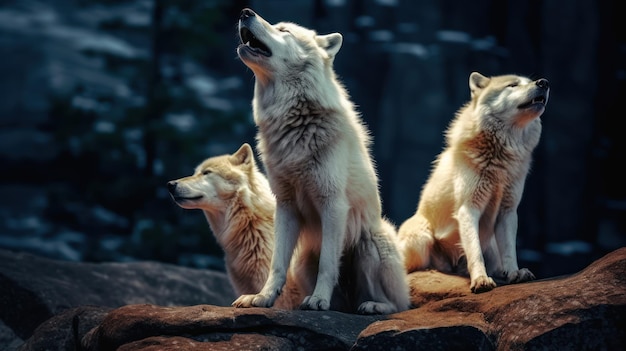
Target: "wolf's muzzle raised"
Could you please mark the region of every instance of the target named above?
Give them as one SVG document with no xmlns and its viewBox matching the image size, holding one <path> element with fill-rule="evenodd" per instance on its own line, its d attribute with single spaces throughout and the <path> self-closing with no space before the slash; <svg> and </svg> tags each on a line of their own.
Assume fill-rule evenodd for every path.
<svg viewBox="0 0 626 351">
<path fill-rule="evenodd" d="M 241 12 L 240 17 L 240 21 L 243 21 L 251 17 L 257 16 L 256 15 L 256 13 L 252 10 L 248 8 L 244 8 Z"/>
<path fill-rule="evenodd" d="M 549 81 L 547 79 L 541 78 L 536 81 L 536 85 L 540 88 L 544 89 L 548 89 L 549 87 Z"/>
<path fill-rule="evenodd" d="M 174 194 L 176 191 L 177 186 L 177 182 L 175 181 L 169 181 L 168 183 L 167 181 L 167 185 L 168 191 L 172 194 Z"/>
<path fill-rule="evenodd" d="M 272 53 L 269 47 L 264 43 L 258 39 L 251 29 L 254 25 L 250 22 L 257 17 L 256 13 L 249 8 L 245 8 L 241 12 L 238 25 L 239 31 L 239 35 L 241 44 L 238 49 L 238 53 L 241 55 L 240 49 L 246 49 L 247 51 L 255 56 L 259 55 L 270 57 Z"/>
</svg>

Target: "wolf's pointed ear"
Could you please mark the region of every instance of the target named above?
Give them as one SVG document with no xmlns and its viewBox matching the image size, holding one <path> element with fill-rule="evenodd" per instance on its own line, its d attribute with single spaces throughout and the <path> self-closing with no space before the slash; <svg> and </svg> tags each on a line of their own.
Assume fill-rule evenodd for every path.
<svg viewBox="0 0 626 351">
<path fill-rule="evenodd" d="M 341 47 L 343 39 L 342 35 L 339 33 L 331 33 L 333 34 L 321 35 L 317 35 L 316 39 L 319 45 L 327 52 L 330 57 L 334 57 L 338 52 Z"/>
<path fill-rule="evenodd" d="M 477 72 L 472 72 L 469 77 L 469 85 L 471 93 L 471 97 L 474 98 L 482 89 L 486 87 L 490 80 L 491 79 Z"/>
<path fill-rule="evenodd" d="M 244 143 L 235 153 L 231 155 L 230 160 L 233 165 L 252 164 L 254 163 L 253 152 L 251 147 L 248 143 Z"/>
</svg>

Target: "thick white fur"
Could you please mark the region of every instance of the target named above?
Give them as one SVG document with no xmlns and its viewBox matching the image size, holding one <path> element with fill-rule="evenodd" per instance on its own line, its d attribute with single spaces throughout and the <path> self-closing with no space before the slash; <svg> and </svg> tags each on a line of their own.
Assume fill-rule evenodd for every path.
<svg viewBox="0 0 626 351">
<path fill-rule="evenodd" d="M 505 75 L 488 78 L 474 71 L 469 78 L 471 100 L 458 111 L 446 134 L 446 147 L 436 160 L 431 174 L 423 188 L 416 213 L 399 227 L 399 235 L 405 258 L 405 267 L 408 272 L 426 268 L 433 268 L 448 272 L 470 273 L 470 287 L 473 292 L 481 292 L 493 289 L 497 285 L 489 275 L 501 277 L 508 283 L 528 281 L 536 277 L 527 269 L 519 269 L 516 256 L 517 208 L 522 196 L 525 181 L 531 162 L 531 153 L 539 142 L 541 131 L 541 116 L 545 109 L 549 93 L 548 81 L 544 79 L 533 81 L 525 77 L 514 75 Z M 545 100 L 529 106 L 521 105 L 541 95 Z M 466 260 L 467 271 L 459 266 L 463 255 Z"/>
<path fill-rule="evenodd" d="M 318 35 L 312 30 L 287 22 L 271 25 L 251 10 L 244 9 L 239 25 L 242 42 L 237 51 L 240 58 L 256 74 L 253 104 L 254 119 L 258 129 L 258 147 L 273 191 L 277 198 L 276 217 L 276 242 L 270 274 L 262 290 L 257 295 L 243 295 L 232 304 L 237 307 L 271 307 L 285 283 L 286 273 L 293 255 L 294 275 L 308 296 L 302 301 L 301 309 L 324 310 L 330 309 L 368 314 L 385 314 L 405 310 L 409 305 L 409 295 L 402 255 L 398 249 L 395 227 L 382 217 L 377 175 L 369 152 L 370 138 L 344 88 L 335 77 L 332 61 L 342 45 L 342 34 Z M 254 49 L 259 40 L 272 52 L 270 57 Z"/>
<path fill-rule="evenodd" d="M 230 155 L 221 155 L 208 158 L 198 165 L 192 175 L 168 182 L 168 189 L 172 198 L 180 208 L 202 210 L 218 243 L 224 251 L 227 275 L 237 295 L 256 293 L 261 289 L 268 275 L 274 243 L 274 221 L 275 199 L 265 176 L 261 173 L 256 165 L 250 144 L 244 143 L 237 152 Z M 287 280 L 286 292 L 276 302 L 276 308 L 292 309 L 298 307 L 303 297 L 290 274 Z"/>
</svg>

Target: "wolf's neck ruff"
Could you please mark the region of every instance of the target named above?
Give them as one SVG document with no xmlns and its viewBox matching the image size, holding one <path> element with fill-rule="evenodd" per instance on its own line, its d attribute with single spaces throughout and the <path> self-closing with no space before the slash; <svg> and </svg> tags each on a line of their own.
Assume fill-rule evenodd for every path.
<svg viewBox="0 0 626 351">
<path fill-rule="evenodd" d="M 515 165 L 530 161 L 534 149 L 539 142 L 541 131 L 541 121 L 539 117 L 527 122 L 523 128 L 512 122 L 503 122 L 496 115 L 490 118 L 476 119 L 476 114 L 470 107 L 466 107 L 460 110 L 456 120 L 451 125 L 446 135 L 446 142 L 449 147 L 467 156 L 469 162 L 479 169 L 494 168 L 509 169 Z"/>
<path fill-rule="evenodd" d="M 299 147 L 306 148 L 306 152 L 301 155 L 318 155 L 323 149 L 328 147 L 336 139 L 340 137 L 340 130 L 329 116 L 338 112 L 308 107 L 304 108 L 300 107 L 293 107 L 281 116 L 269 116 L 268 118 L 260 119 L 258 123 L 259 133 L 259 137 L 264 144 L 263 149 L 269 149 L 274 150 L 279 153 L 292 153 L 297 152 Z"/>
<path fill-rule="evenodd" d="M 287 76 L 279 75 L 266 76 L 264 81 L 257 78 L 255 85 L 255 93 L 253 105 L 261 123 L 264 119 L 280 118 L 286 115 L 305 115 L 309 114 L 320 115 L 327 113 L 340 111 L 346 108 L 354 109 L 353 105 L 347 97 L 347 92 L 337 81 L 331 67 L 327 70 L 332 72 L 319 76 L 312 72 L 302 71 Z"/>
</svg>

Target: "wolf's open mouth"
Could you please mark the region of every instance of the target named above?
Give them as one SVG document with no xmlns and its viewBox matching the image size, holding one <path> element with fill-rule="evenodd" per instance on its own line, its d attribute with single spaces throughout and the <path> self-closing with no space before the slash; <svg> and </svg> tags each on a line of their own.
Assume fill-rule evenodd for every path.
<svg viewBox="0 0 626 351">
<path fill-rule="evenodd" d="M 541 105 L 545 105 L 546 101 L 546 97 L 545 95 L 541 95 L 535 97 L 531 100 L 518 106 L 519 109 L 524 109 L 537 104 Z"/>
<path fill-rule="evenodd" d="M 241 27 L 240 32 L 240 38 L 242 43 L 247 46 L 255 52 L 268 57 L 272 55 L 271 50 L 252 33 L 249 29 L 245 27 Z"/>
</svg>

